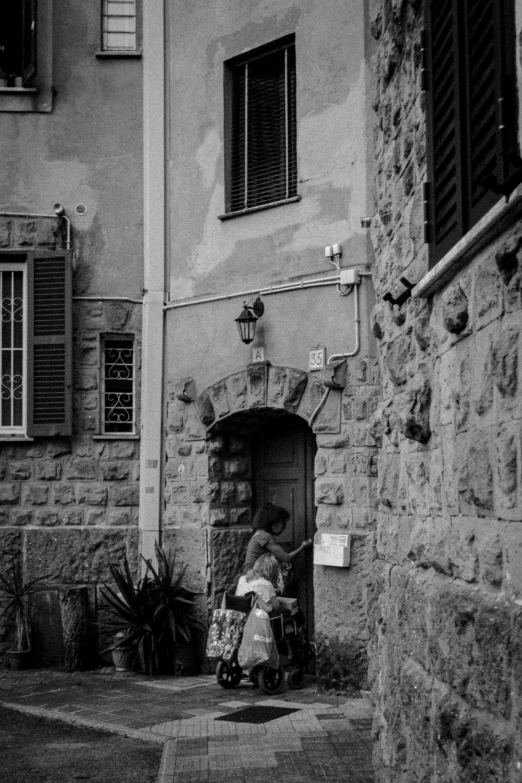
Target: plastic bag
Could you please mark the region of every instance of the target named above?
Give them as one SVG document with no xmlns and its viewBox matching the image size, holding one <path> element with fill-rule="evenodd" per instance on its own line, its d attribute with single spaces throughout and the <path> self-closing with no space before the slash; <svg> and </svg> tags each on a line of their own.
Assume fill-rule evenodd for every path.
<svg viewBox="0 0 522 783">
<path fill-rule="evenodd" d="M 279 657 L 268 613 L 260 605 L 257 600 L 249 615 L 243 630 L 243 636 L 238 653 L 238 663 L 243 668 L 251 668 L 261 665 L 276 669 L 279 667 Z"/>
<path fill-rule="evenodd" d="M 244 612 L 232 609 L 225 608 L 226 604 L 226 595 L 223 599 L 222 608 L 214 610 L 208 634 L 206 655 L 210 658 L 220 658 L 225 661 L 229 661 L 240 644 L 244 626 L 248 618 L 248 614 Z"/>
</svg>

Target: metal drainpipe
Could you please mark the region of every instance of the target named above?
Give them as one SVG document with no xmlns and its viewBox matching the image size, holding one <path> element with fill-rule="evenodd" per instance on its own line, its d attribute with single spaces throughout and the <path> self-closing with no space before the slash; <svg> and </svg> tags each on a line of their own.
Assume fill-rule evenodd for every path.
<svg viewBox="0 0 522 783">
<path fill-rule="evenodd" d="M 144 154 L 144 286 L 142 340 L 142 371 L 139 512 L 140 553 L 147 559 L 155 560 L 154 543 L 160 543 L 161 531 L 163 429 L 164 320 L 165 286 L 165 164 L 165 13 L 164 0 L 148 0 L 143 16 L 143 132 Z"/>
</svg>

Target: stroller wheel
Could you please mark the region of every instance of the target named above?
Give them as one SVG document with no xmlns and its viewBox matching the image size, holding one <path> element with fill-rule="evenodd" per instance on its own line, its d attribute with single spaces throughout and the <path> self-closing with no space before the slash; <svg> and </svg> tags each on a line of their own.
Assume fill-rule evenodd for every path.
<svg viewBox="0 0 522 783">
<path fill-rule="evenodd" d="M 236 687 L 240 682 L 242 674 L 242 668 L 237 663 L 233 663 L 220 660 L 217 666 L 216 673 L 217 682 L 223 689 L 230 689 Z"/>
<path fill-rule="evenodd" d="M 287 678 L 287 682 L 290 689 L 299 689 L 303 688 L 304 684 L 304 670 L 301 668 L 292 668 L 288 673 Z"/>
<path fill-rule="evenodd" d="M 261 667 L 258 674 L 259 686 L 262 691 L 267 694 L 273 694 L 278 692 L 284 687 L 284 672 L 281 666 L 277 669 Z"/>
</svg>

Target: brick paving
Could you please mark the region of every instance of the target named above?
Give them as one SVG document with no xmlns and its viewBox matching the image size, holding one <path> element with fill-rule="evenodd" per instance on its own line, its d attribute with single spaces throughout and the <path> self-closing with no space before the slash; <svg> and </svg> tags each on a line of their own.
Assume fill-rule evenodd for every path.
<svg viewBox="0 0 522 783">
<path fill-rule="evenodd" d="M 320 783 L 373 783 L 371 760 L 371 708 L 368 700 L 318 693 L 311 682 L 301 691 L 284 690 L 281 694 L 268 697 L 246 681 L 233 690 L 222 690 L 212 676 L 149 679 L 135 675 L 117 675 L 112 672 L 71 674 L 38 670 L 34 672 L 0 673 L 0 700 L 4 705 L 41 715 L 163 743 L 164 750 L 157 783 Z"/>
</svg>

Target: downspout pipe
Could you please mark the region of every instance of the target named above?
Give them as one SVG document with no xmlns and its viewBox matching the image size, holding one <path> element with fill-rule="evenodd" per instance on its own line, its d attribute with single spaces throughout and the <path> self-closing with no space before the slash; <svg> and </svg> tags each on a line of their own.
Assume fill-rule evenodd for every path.
<svg viewBox="0 0 522 783">
<path fill-rule="evenodd" d="M 148 0 L 143 16 L 143 112 L 144 184 L 144 285 L 142 339 L 140 471 L 139 496 L 139 541 L 140 553 L 146 559 L 155 561 L 155 543 L 161 543 L 163 421 L 164 323 L 166 234 L 165 192 L 166 188 L 165 119 L 165 0 Z"/>
</svg>

